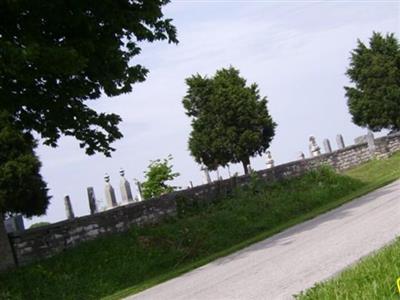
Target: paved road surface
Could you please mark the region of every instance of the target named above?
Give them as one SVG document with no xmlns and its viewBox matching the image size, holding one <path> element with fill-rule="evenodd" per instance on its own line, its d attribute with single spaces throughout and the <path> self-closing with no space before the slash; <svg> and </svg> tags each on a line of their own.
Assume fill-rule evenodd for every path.
<svg viewBox="0 0 400 300">
<path fill-rule="evenodd" d="M 343 206 L 311 220 L 293 227 L 281 233 L 226 257 L 217 260 L 195 270 L 130 297 L 129 299 L 147 299 L 156 300 L 160 299 L 183 300 L 197 299 L 201 300 L 244 299 L 291 299 L 292 295 L 312 286 L 316 282 L 327 279 L 349 265 L 354 263 L 360 258 L 390 242 L 396 237 L 400 235 L 400 180 Z"/>
</svg>

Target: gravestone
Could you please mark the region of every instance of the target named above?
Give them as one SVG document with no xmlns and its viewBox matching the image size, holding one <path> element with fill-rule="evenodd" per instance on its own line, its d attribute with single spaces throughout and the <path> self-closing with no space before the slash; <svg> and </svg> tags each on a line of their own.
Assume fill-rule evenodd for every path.
<svg viewBox="0 0 400 300">
<path fill-rule="evenodd" d="M 201 166 L 201 169 L 204 173 L 203 178 L 203 182 L 204 184 L 208 184 L 212 182 L 210 177 L 209 170 L 203 163 Z"/>
<path fill-rule="evenodd" d="M 250 164 L 247 165 L 248 174 L 250 174 L 254 171 L 253 170 Z"/>
<path fill-rule="evenodd" d="M 71 200 L 70 202 L 70 198 L 67 194 L 64 198 L 64 202 L 66 213 L 67 219 L 73 219 L 75 217 L 74 214 L 72 207 Z"/>
<path fill-rule="evenodd" d="M 316 157 L 320 155 L 320 148 L 316 142 L 316 141 L 315 137 L 311 135 L 309 138 L 309 149 L 311 157 Z"/>
<path fill-rule="evenodd" d="M 373 155 L 375 152 L 375 148 L 376 148 L 375 144 L 374 135 L 372 132 L 372 131 L 369 130 L 366 136 L 367 144 L 368 144 L 368 148 L 369 152 Z"/>
<path fill-rule="evenodd" d="M 229 164 L 227 165 L 228 177 L 231 178 L 231 173 Z"/>
<path fill-rule="evenodd" d="M 345 145 L 343 137 L 341 134 L 339 134 L 336 136 L 336 140 L 338 149 L 342 149 L 345 148 Z"/>
<path fill-rule="evenodd" d="M 269 169 L 274 167 L 274 161 L 273 159 L 270 151 L 267 151 L 266 154 L 266 168 Z"/>
<path fill-rule="evenodd" d="M 16 232 L 25 230 L 25 228 L 23 218 L 21 214 L 17 214 L 19 215 L 12 216 L 4 220 L 4 223 L 7 234 L 8 233 Z"/>
<path fill-rule="evenodd" d="M 12 249 L 8 235 L 6 231 L 3 219 L 3 215 L 0 214 L 0 271 L 3 271 L 12 268 L 16 266 L 16 264 L 12 250 Z"/>
<path fill-rule="evenodd" d="M 117 200 L 116 202 L 115 192 L 111 184 L 110 183 L 110 178 L 108 174 L 105 174 L 105 183 L 106 181 L 105 188 L 105 196 L 108 208 L 111 208 L 117 206 Z"/>
<path fill-rule="evenodd" d="M 89 204 L 90 214 L 94 214 L 97 213 L 98 210 L 96 200 L 94 191 L 93 187 L 88 187 L 87 190 Z"/>
<path fill-rule="evenodd" d="M 120 177 L 121 175 L 120 184 L 120 188 L 122 199 L 122 201 L 126 203 L 131 202 L 133 202 L 133 198 L 130 185 L 128 181 L 125 178 L 125 173 L 123 169 L 120 169 Z"/>
<path fill-rule="evenodd" d="M 325 153 L 331 153 L 332 151 L 331 145 L 329 139 L 324 139 L 323 142 Z"/>
<path fill-rule="evenodd" d="M 217 176 L 217 180 L 222 181 L 223 179 L 219 172 L 219 171 L 218 167 L 216 170 Z"/>
<path fill-rule="evenodd" d="M 141 184 L 137 179 L 134 179 L 134 181 L 136 185 L 138 193 L 137 200 L 138 201 L 143 201 L 144 198 L 143 197 L 142 191 Z"/>
<path fill-rule="evenodd" d="M 305 154 L 301 151 L 299 152 L 298 153 L 298 159 L 301 160 L 305 159 Z"/>
<path fill-rule="evenodd" d="M 367 136 L 365 135 L 361 135 L 363 136 L 359 136 L 354 139 L 354 143 L 356 144 L 360 144 L 368 142 L 367 141 Z"/>
</svg>

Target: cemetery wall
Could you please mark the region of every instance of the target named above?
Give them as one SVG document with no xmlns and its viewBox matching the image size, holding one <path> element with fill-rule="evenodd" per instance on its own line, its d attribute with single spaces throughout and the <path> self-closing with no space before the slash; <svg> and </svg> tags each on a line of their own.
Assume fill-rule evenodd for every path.
<svg viewBox="0 0 400 300">
<path fill-rule="evenodd" d="M 22 265 L 51 256 L 74 246 L 84 241 L 90 240 L 107 234 L 126 231 L 132 226 L 141 226 L 145 224 L 157 223 L 167 217 L 177 215 L 184 205 L 196 203 L 201 204 L 213 201 L 219 197 L 225 196 L 232 192 L 234 188 L 249 183 L 250 177 L 245 175 L 198 186 L 185 190 L 178 191 L 149 200 L 125 205 L 92 215 L 71 219 L 41 227 L 9 234 L 9 238 L 18 265 Z M 375 139 L 374 147 L 366 143 L 361 143 L 315 157 L 291 162 L 256 172 L 267 181 L 299 176 L 310 170 L 322 165 L 329 165 L 340 171 L 356 166 L 375 157 L 384 158 L 395 152 L 400 150 L 400 133 Z"/>
</svg>

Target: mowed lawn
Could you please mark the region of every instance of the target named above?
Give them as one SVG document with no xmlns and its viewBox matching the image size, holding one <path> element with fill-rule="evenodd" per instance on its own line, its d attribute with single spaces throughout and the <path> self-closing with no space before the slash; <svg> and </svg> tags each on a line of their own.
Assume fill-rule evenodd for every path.
<svg viewBox="0 0 400 300">
<path fill-rule="evenodd" d="M 302 294 L 297 296 L 298 300 L 345 299 L 363 300 L 386 299 L 400 299 L 400 293 L 396 284 L 396 280 L 400 277 L 400 238 L 397 241 L 366 258 L 357 264 L 342 272 L 339 276 L 324 283 L 317 284 L 316 286 Z"/>
<path fill-rule="evenodd" d="M 338 174 L 326 167 L 309 173 L 301 177 L 273 183 L 266 184 L 255 178 L 247 187 L 239 189 L 231 196 L 204 207 L 195 207 L 187 208 L 184 213 L 161 224 L 142 228 L 133 228 L 126 233 L 100 238 L 96 240 L 84 243 L 59 255 L 0 276 L 0 299 L 98 299 L 102 298 L 117 299 L 139 291 L 200 266 L 221 256 L 226 255 L 333 208 L 384 185 L 400 177 L 400 152 L 386 160 L 372 161 L 342 174 Z"/>
</svg>

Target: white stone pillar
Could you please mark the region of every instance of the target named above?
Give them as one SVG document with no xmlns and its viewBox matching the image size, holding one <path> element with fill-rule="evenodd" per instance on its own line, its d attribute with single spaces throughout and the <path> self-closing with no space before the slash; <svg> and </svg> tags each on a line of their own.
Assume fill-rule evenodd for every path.
<svg viewBox="0 0 400 300">
<path fill-rule="evenodd" d="M 323 142 L 325 153 L 331 153 L 332 151 L 331 145 L 329 139 L 324 139 Z"/>
<path fill-rule="evenodd" d="M 250 164 L 247 165 L 248 174 L 250 174 L 254 171 L 253 170 Z"/>
<path fill-rule="evenodd" d="M 116 202 L 115 192 L 111 184 L 110 183 L 110 178 L 108 174 L 105 174 L 105 183 L 106 181 L 105 188 L 105 196 L 108 208 L 114 207 L 117 206 L 117 200 Z"/>
<path fill-rule="evenodd" d="M 120 188 L 122 199 L 122 201 L 126 203 L 131 202 L 133 202 L 133 198 L 130 185 L 128 181 L 125 178 L 125 173 L 123 169 L 121 167 L 120 172 L 121 177 L 120 180 Z"/>
<path fill-rule="evenodd" d="M 142 192 L 141 183 L 136 179 L 134 179 L 134 181 L 136 185 L 138 193 L 138 201 L 143 201 L 144 199 Z"/>
<path fill-rule="evenodd" d="M 217 167 L 216 171 L 217 175 L 217 179 L 221 181 L 222 180 L 223 180 L 222 176 L 220 176 L 219 170 Z"/>
<path fill-rule="evenodd" d="M 274 167 L 274 161 L 273 159 L 270 151 L 267 151 L 266 154 L 266 168 L 269 169 Z"/>
<path fill-rule="evenodd" d="M 315 138 L 312 134 L 309 138 L 309 146 L 310 156 L 312 157 L 316 157 L 320 155 L 320 148 L 317 143 Z"/>
<path fill-rule="evenodd" d="M 375 148 L 376 150 L 374 135 L 372 131 L 370 130 L 368 130 L 368 132 L 366 136 L 367 144 L 368 144 L 368 148 L 370 152 L 372 155 L 375 154 Z"/>
<path fill-rule="evenodd" d="M 203 166 L 202 164 L 201 169 L 204 173 L 203 182 L 204 184 L 208 184 L 212 182 L 210 176 L 208 168 L 204 165 Z"/>
<path fill-rule="evenodd" d="M 228 173 L 229 178 L 233 177 L 231 175 L 230 167 L 228 163 L 227 167 Z"/>
<path fill-rule="evenodd" d="M 339 134 L 336 136 L 336 140 L 338 148 L 338 149 L 342 149 L 345 148 L 345 145 L 343 137 L 341 134 Z"/>
</svg>

